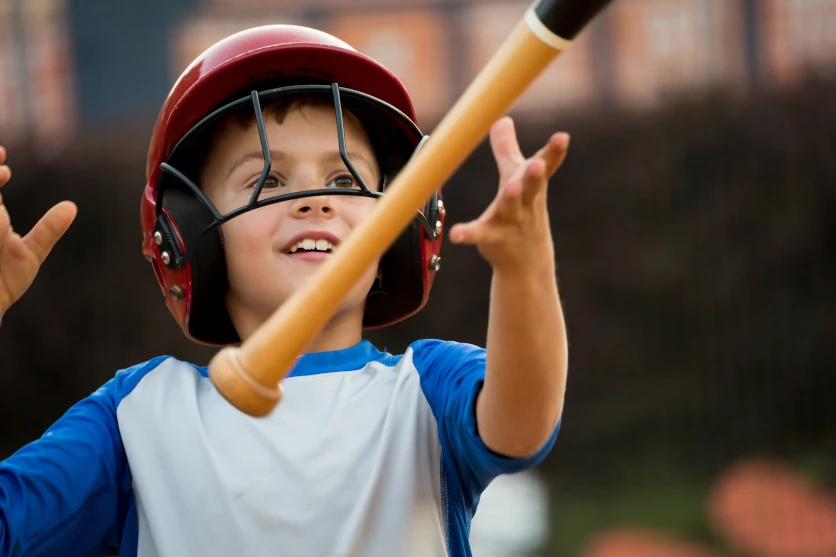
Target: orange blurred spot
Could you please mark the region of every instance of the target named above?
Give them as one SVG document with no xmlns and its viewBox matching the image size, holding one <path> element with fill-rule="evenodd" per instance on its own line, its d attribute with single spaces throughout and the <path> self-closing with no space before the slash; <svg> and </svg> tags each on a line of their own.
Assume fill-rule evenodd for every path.
<svg viewBox="0 0 836 557">
<path fill-rule="evenodd" d="M 715 557 L 715 553 L 697 544 L 680 540 L 649 531 L 626 529 L 616 529 L 598 535 L 589 542 L 582 553 L 582 557 Z"/>
<path fill-rule="evenodd" d="M 709 513 L 712 524 L 734 549 L 743 553 L 765 557 L 836 557 L 836 497 L 817 488 L 782 464 L 763 460 L 753 460 L 737 464 L 721 477 L 709 497 Z"/>
</svg>

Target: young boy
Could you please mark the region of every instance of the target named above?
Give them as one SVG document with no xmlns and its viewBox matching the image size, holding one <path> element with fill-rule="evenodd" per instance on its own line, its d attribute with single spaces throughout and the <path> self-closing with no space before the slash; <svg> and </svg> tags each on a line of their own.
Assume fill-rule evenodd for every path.
<svg viewBox="0 0 836 557">
<path fill-rule="evenodd" d="M 284 382 L 284 399 L 267 418 L 253 418 L 236 410 L 215 391 L 205 369 L 164 356 L 122 371 L 91 396 L 75 405 L 39 439 L 0 464 L 0 556 L 75 555 L 201 556 L 469 556 L 468 529 L 481 493 L 495 476 L 527 469 L 542 460 L 554 443 L 563 406 L 567 364 L 567 347 L 546 206 L 546 183 L 565 157 L 569 137 L 556 133 L 532 159 L 522 157 L 510 119 L 497 121 L 489 136 L 500 173 L 497 198 L 477 220 L 450 228 L 452 242 L 475 245 L 494 268 L 486 349 L 435 340 L 415 341 L 401 357 L 382 353 L 362 338 L 362 328 L 389 324 L 414 313 L 424 304 L 438 263 L 444 208 L 436 196 L 377 264 L 369 268 Z M 236 343 L 250 336 L 372 211 L 376 199 L 422 143 L 406 91 L 389 71 L 328 34 L 300 27 L 268 26 L 241 32 L 211 47 L 181 75 L 163 108 L 151 142 L 147 183 L 142 202 L 143 252 L 151 262 L 169 308 L 188 337 L 214 346 Z M 76 206 L 66 201 L 51 209 L 25 238 L 12 232 L 8 212 L 0 205 L 0 316 L 25 292 L 46 256 L 74 219 Z M 0 186 L 10 179 L 9 167 L 0 166 Z"/>
</svg>

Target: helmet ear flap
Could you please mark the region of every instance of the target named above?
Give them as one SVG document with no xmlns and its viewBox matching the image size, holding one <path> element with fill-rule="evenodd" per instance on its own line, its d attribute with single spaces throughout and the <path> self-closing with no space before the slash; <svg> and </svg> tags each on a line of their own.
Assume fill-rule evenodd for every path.
<svg viewBox="0 0 836 557">
<path fill-rule="evenodd" d="M 380 280 L 375 280 L 375 285 L 367 297 L 366 301 L 363 324 L 364 328 L 373 328 L 385 326 L 405 318 L 419 311 L 425 302 L 423 274 L 422 241 L 422 229 L 419 223 L 414 220 L 399 236 L 380 260 Z"/>
<path fill-rule="evenodd" d="M 228 285 L 226 263 L 220 226 L 215 226 L 198 241 L 203 231 L 215 223 L 215 219 L 211 211 L 195 197 L 193 193 L 182 187 L 169 187 L 165 193 L 165 210 L 170 218 L 170 223 L 186 247 L 195 246 L 193 255 L 187 264 L 190 268 L 191 282 L 185 302 L 188 307 L 184 326 L 190 336 L 202 342 L 215 345 L 236 344 L 240 339 L 227 311 L 225 301 Z"/>
</svg>

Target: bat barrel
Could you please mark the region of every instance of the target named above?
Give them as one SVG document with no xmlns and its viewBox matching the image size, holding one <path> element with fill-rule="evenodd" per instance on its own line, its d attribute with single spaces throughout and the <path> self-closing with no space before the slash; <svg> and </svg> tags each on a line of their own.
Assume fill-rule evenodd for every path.
<svg viewBox="0 0 836 557">
<path fill-rule="evenodd" d="M 519 96 L 606 2 L 591 0 L 543 0 L 530 9 L 486 66 L 442 120 L 425 145 L 397 176 L 368 218 L 355 229 L 309 281 L 297 291 L 239 348 L 227 348 L 219 352 L 209 365 L 210 377 L 220 393 L 237 408 L 254 416 L 262 416 L 270 412 L 281 397 L 280 383 L 296 360 L 332 316 L 345 296 L 367 269 L 376 262 L 414 217 L 416 211 L 453 173 L 486 135 L 493 123 L 505 113 Z"/>
</svg>

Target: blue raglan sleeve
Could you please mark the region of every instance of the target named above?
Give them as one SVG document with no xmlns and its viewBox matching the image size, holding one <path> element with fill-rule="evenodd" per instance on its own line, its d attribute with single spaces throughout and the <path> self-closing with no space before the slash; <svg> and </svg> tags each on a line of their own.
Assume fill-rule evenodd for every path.
<svg viewBox="0 0 836 557">
<path fill-rule="evenodd" d="M 559 422 L 549 440 L 536 454 L 526 458 L 512 458 L 495 453 L 484 444 L 478 433 L 476 417 L 476 400 L 484 382 L 486 365 L 486 349 L 467 344 L 432 340 L 424 340 L 413 344 L 413 361 L 421 379 L 422 390 L 429 403 L 437 422 L 446 473 L 454 476 L 454 481 L 461 489 L 467 505 L 475 505 L 481 493 L 495 477 L 501 474 L 514 473 L 530 468 L 541 462 L 552 448 L 560 427 Z"/>
<path fill-rule="evenodd" d="M 41 438 L 25 446 L 0 464 L 0 557 L 74 556 L 111 555 L 118 554 L 122 529 L 130 502 L 131 480 L 116 418 L 116 409 L 121 398 L 134 387 L 141 377 L 159 364 L 161 358 L 120 372 L 110 381 L 90 396 L 76 404 L 48 429 Z"/>
</svg>

